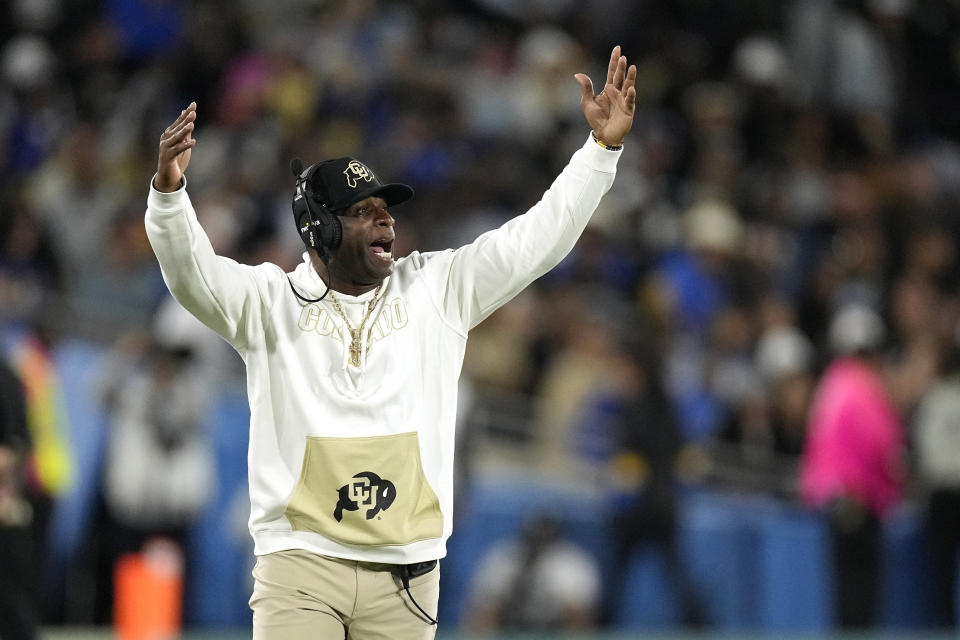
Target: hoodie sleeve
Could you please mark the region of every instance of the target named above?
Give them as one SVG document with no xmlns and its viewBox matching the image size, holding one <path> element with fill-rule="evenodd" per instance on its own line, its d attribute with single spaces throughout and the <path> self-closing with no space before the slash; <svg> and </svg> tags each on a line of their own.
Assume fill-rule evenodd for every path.
<svg viewBox="0 0 960 640">
<path fill-rule="evenodd" d="M 588 137 L 586 143 L 578 150 L 538 203 L 525 213 L 510 220 L 499 228 L 485 233 L 469 244 L 449 253 L 441 304 L 447 317 L 467 332 L 541 276 L 558 264 L 572 249 L 603 196 L 612 185 L 620 152 L 603 149 Z"/>
<path fill-rule="evenodd" d="M 164 280 L 175 299 L 185 308 L 239 350 L 245 343 L 250 324 L 256 320 L 256 311 L 259 307 L 258 267 L 242 265 L 231 259 L 216 255 L 208 237 L 200 225 L 184 184 L 178 191 L 167 193 L 157 191 L 151 182 L 145 218 L 146 231 L 151 245 L 159 262 Z"/>
</svg>

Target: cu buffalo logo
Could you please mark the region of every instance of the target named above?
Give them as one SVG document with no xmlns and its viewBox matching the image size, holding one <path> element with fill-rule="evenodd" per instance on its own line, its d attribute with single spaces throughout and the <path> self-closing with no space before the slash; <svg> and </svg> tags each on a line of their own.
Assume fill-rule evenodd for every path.
<svg viewBox="0 0 960 640">
<path fill-rule="evenodd" d="M 373 472 L 361 472 L 352 477 L 355 479 L 338 489 L 338 501 L 334 513 L 334 517 L 338 522 L 342 521 L 343 511 L 357 511 L 361 506 L 368 507 L 365 518 L 370 521 L 381 511 L 388 509 L 396 499 L 396 487 L 391 481 L 383 479 Z"/>
<path fill-rule="evenodd" d="M 363 180 L 369 182 L 373 180 L 374 176 L 370 170 L 364 165 L 358 161 L 352 160 L 343 173 L 346 177 L 349 188 L 356 188 L 359 180 Z"/>
</svg>

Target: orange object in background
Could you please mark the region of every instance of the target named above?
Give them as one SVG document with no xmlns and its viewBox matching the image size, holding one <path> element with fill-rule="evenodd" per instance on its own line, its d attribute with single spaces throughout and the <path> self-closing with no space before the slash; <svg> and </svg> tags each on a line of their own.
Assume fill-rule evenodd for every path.
<svg viewBox="0 0 960 640">
<path fill-rule="evenodd" d="M 114 625 L 117 636 L 121 640 L 165 640 L 179 637 L 181 628 L 183 582 L 183 560 L 181 551 L 175 543 L 166 539 L 153 539 L 144 544 L 143 552 L 122 556 L 114 568 Z"/>
</svg>

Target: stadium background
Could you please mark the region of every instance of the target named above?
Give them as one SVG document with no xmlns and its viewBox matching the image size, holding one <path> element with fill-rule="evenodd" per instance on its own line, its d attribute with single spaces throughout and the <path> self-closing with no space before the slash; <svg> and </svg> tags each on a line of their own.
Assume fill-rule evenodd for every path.
<svg viewBox="0 0 960 640">
<path fill-rule="evenodd" d="M 189 172 L 191 198 L 218 251 L 244 262 L 297 263 L 301 246 L 290 222 L 288 159 L 353 155 L 418 191 L 414 202 L 397 210 L 399 254 L 458 245 L 531 205 L 586 135 L 572 73 L 583 70 L 597 83 L 613 43 L 638 65 L 638 112 L 613 189 L 570 258 L 474 332 L 464 367 L 457 525 L 444 568 L 440 618 L 450 634 L 462 621 L 472 574 L 482 553 L 543 509 L 562 517 L 570 535 L 609 573 L 611 531 L 606 470 L 618 451 L 604 419 L 611 390 L 634 376 L 661 379 L 677 416 L 676 479 L 681 556 L 705 602 L 708 629 L 747 634 L 822 634 L 836 630 L 825 519 L 797 503 L 796 472 L 803 434 L 775 432 L 770 389 L 783 370 L 816 378 L 830 360 L 827 334 L 834 312 L 846 301 L 872 305 L 887 323 L 886 359 L 908 434 L 906 497 L 884 526 L 881 628 L 906 634 L 929 626 L 931 618 L 923 488 L 910 435 L 916 408 L 947 371 L 956 337 L 960 71 L 960 4 L 943 0 L 676 0 L 502 0 L 336 1 L 12 0 L 0 18 L 0 317 L 3 345 L 30 391 L 36 447 L 29 491 L 47 527 L 38 572 L 47 627 L 99 625 L 95 573 L 106 461 L 116 405 L 108 402 L 103 380 L 142 365 L 152 343 L 192 348 L 207 392 L 201 436 L 217 472 L 208 500 L 188 530 L 186 628 L 230 631 L 248 624 L 249 550 L 243 526 L 247 413 L 241 364 L 218 339 L 193 329 L 172 311 L 141 224 L 159 133 L 189 100 L 199 103 L 198 144 Z M 655 548 L 635 554 L 612 633 L 676 629 L 683 625 L 663 560 Z M 788 329 L 789 340 L 766 340 L 773 328 Z"/>
</svg>

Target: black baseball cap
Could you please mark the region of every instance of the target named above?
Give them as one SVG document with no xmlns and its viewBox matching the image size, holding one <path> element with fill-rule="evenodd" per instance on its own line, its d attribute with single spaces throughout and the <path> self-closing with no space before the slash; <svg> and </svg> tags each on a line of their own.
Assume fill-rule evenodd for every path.
<svg viewBox="0 0 960 640">
<path fill-rule="evenodd" d="M 366 198 L 375 196 L 383 199 L 388 207 L 402 203 L 412 198 L 414 194 L 413 188 L 405 184 L 395 183 L 383 184 L 367 166 L 354 158 L 344 157 L 323 161 L 317 165 L 310 178 L 310 188 L 316 196 L 331 211 L 338 211 Z"/>
</svg>

